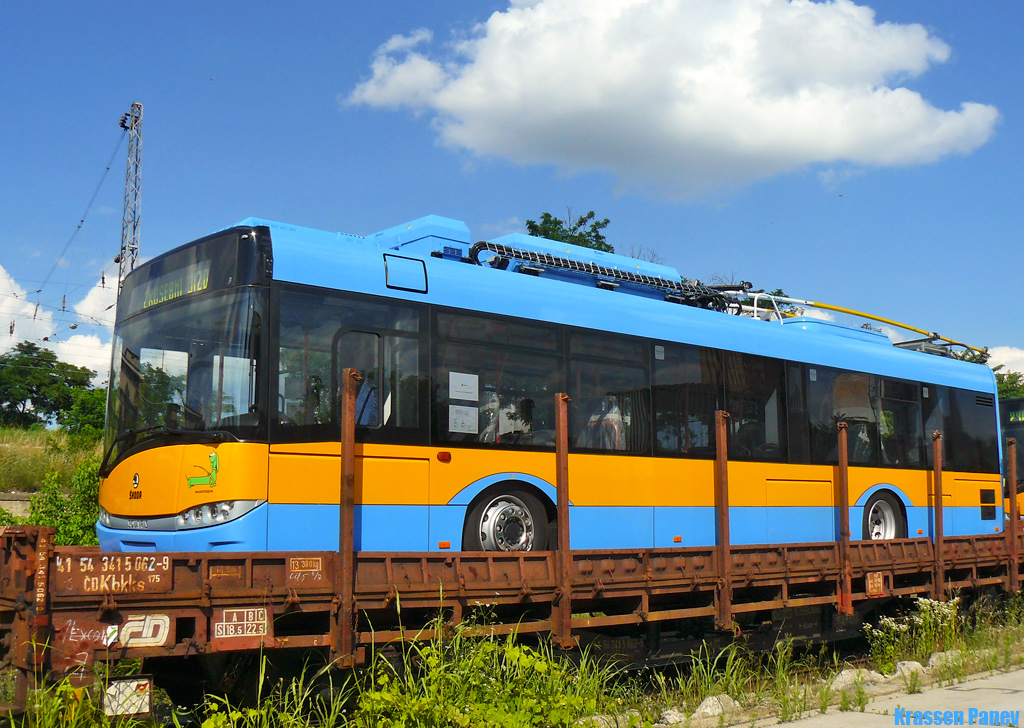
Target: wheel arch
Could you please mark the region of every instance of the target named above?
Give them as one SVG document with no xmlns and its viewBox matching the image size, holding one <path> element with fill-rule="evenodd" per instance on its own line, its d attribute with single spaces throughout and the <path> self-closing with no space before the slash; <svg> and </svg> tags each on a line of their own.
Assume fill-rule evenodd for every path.
<svg viewBox="0 0 1024 728">
<path fill-rule="evenodd" d="M 492 493 L 501 492 L 507 492 L 511 489 L 521 489 L 533 493 L 544 505 L 549 512 L 549 517 L 552 521 L 556 514 L 557 492 L 555 487 L 544 479 L 524 473 L 507 472 L 495 474 L 480 479 L 466 486 L 449 500 L 448 504 L 466 506 L 468 511 L 481 499 Z"/>
<path fill-rule="evenodd" d="M 900 503 L 904 518 L 906 518 L 908 509 L 914 505 L 907 495 L 899 487 L 886 483 L 880 483 L 869 488 L 850 506 L 857 507 L 864 507 L 871 498 L 878 493 L 883 491 L 887 491 L 894 495 Z"/>
</svg>

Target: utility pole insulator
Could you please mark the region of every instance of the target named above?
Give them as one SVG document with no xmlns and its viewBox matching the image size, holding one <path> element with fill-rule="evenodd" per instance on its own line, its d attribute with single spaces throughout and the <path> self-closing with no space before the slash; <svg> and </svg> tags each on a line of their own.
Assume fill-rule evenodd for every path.
<svg viewBox="0 0 1024 728">
<path fill-rule="evenodd" d="M 126 130 L 128 135 L 128 147 L 124 197 L 121 243 L 120 252 L 117 258 L 119 263 L 118 292 L 119 296 L 125 276 L 133 270 L 138 258 L 140 241 L 141 179 L 141 145 L 143 104 L 136 102 L 132 104 L 130 112 L 121 118 L 120 127 Z"/>
</svg>

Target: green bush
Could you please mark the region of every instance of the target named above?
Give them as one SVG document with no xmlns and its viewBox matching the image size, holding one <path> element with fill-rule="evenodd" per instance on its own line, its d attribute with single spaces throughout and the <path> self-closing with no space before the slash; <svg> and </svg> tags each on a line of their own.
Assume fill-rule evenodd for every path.
<svg viewBox="0 0 1024 728">
<path fill-rule="evenodd" d="M 79 463 L 70 479 L 69 487 L 58 473 L 48 473 L 44 478 L 40 491 L 31 498 L 28 522 L 34 525 L 47 526 L 56 528 L 55 541 L 56 545 L 97 545 L 95 526 L 98 516 L 99 458 L 91 457 Z"/>
</svg>

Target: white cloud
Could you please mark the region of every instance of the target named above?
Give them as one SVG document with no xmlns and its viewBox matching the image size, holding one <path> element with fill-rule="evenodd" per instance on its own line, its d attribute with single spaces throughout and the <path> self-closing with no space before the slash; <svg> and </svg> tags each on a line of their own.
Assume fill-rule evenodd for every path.
<svg viewBox="0 0 1024 728">
<path fill-rule="evenodd" d="M 836 322 L 837 318 L 834 314 L 824 310 L 811 307 L 806 307 L 801 315 L 806 317 L 825 321 Z"/>
<path fill-rule="evenodd" d="M 458 41 L 431 55 L 422 49 L 432 41 L 427 29 L 393 37 L 380 47 L 372 60 L 371 77 L 338 99 L 343 103 L 433 112 L 439 137 L 449 146 L 524 163 L 553 163 L 569 171 L 607 169 L 627 185 L 659 186 L 675 197 L 742 184 L 809 165 L 901 166 L 933 162 L 949 154 L 971 152 L 990 138 L 999 115 L 995 107 L 966 101 L 956 110 L 938 109 L 901 83 L 948 59 L 951 48 L 919 24 L 877 23 L 872 10 L 845 0 L 822 3 L 797 0 L 518 0 L 477 27 L 471 39 Z"/>
<path fill-rule="evenodd" d="M 78 366 L 83 366 L 96 372 L 92 384 L 99 385 L 107 381 L 109 372 L 111 355 L 111 347 L 109 339 L 105 344 L 97 335 L 85 334 L 76 334 L 63 341 L 55 341 L 47 345 L 54 351 L 59 360 Z"/>
<path fill-rule="evenodd" d="M 18 342 L 30 341 L 55 353 L 60 360 L 79 366 L 84 366 L 95 371 L 94 384 L 100 384 L 107 381 L 110 363 L 110 332 L 113 324 L 114 310 L 105 307 L 116 301 L 116 288 L 103 288 L 97 283 L 82 300 L 72 306 L 83 324 L 74 324 L 79 332 L 68 336 L 67 322 L 55 320 L 53 310 L 28 300 L 26 291 L 0 265 L 0 354 L 10 351 Z M 81 333 L 80 325 L 97 333 Z M 10 323 L 14 322 L 14 333 L 10 333 Z"/>
<path fill-rule="evenodd" d="M 115 308 L 117 297 L 117 278 L 113 278 L 102 285 L 98 281 L 83 299 L 74 305 L 74 309 L 83 323 L 97 323 L 112 331 L 116 312 Z"/>
<path fill-rule="evenodd" d="M 512 216 L 502 220 L 484 223 L 479 226 L 479 234 L 484 238 L 489 239 L 498 237 L 512 233 L 525 231 L 524 222 L 516 216 Z"/>
<path fill-rule="evenodd" d="M 999 346 L 989 349 L 990 358 L 988 362 L 990 366 L 1004 365 L 1004 371 L 1014 371 L 1024 373 L 1024 349 L 1008 346 Z"/>
<path fill-rule="evenodd" d="M 55 325 L 50 311 L 27 300 L 27 292 L 17 284 L 2 265 L 0 265 L 0 354 L 7 352 L 22 340 L 39 340 L 54 333 Z M 13 334 L 9 327 L 14 323 Z"/>
</svg>

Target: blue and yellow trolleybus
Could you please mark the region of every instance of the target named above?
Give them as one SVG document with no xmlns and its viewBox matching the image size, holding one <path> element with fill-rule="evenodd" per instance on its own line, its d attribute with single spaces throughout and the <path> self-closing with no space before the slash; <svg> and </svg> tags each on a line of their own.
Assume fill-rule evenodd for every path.
<svg viewBox="0 0 1024 728">
<path fill-rule="evenodd" d="M 357 399 L 356 548 L 361 551 L 540 550 L 554 547 L 554 393 L 570 394 L 571 547 L 580 550 L 714 544 L 715 410 L 728 411 L 732 544 L 833 541 L 838 422 L 848 423 L 850 520 L 855 540 L 930 536 L 931 432 L 943 431 L 945 534 L 1000 533 L 1004 523 L 995 378 L 986 366 L 895 346 L 880 332 L 797 315 L 761 321 L 726 292 L 689 283 L 672 268 L 518 234 L 473 244 L 465 224 L 432 215 L 365 238 L 252 219 L 154 258 L 127 277 L 118 303 L 98 527 L 100 545 L 107 551 L 334 550 L 338 545 L 340 457 L 338 398 L 340 373 L 348 366 L 363 372 Z"/>
</svg>

